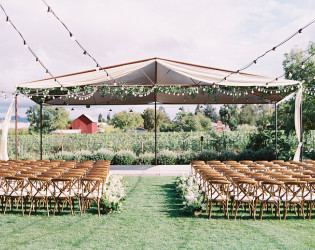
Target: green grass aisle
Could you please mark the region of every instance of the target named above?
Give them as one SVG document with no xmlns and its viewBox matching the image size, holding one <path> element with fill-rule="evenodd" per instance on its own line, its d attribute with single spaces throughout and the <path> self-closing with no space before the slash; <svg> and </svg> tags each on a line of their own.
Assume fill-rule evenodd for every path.
<svg viewBox="0 0 315 250">
<path fill-rule="evenodd" d="M 174 191 L 174 177 L 128 177 L 129 189 L 124 211 L 120 214 L 97 216 L 95 208 L 81 217 L 76 214 L 73 218 L 68 211 L 54 217 L 46 218 L 44 210 L 32 215 L 23 217 L 20 212 L 10 212 L 4 216 L 0 214 L 0 232 L 1 236 L 0 248 L 50 248 L 106 248 L 119 249 L 128 247 L 130 249 L 147 249 L 202 248 L 206 249 L 215 248 L 309 248 L 315 247 L 315 218 L 311 221 L 300 219 L 293 215 L 289 216 L 287 221 L 279 221 L 267 213 L 264 221 L 254 221 L 248 218 L 248 213 L 240 212 L 238 220 L 227 221 L 216 209 L 210 222 L 205 214 L 199 217 L 184 216 L 180 211 L 182 206 Z"/>
</svg>

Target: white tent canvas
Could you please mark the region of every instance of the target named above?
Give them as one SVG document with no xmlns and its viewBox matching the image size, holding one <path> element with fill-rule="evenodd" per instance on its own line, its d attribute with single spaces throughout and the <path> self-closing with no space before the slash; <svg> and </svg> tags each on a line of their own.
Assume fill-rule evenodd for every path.
<svg viewBox="0 0 315 250">
<path fill-rule="evenodd" d="M 281 79 L 274 80 L 274 78 L 244 73 L 242 72 L 238 74 L 232 71 L 203 66 L 180 62 L 159 58 L 152 58 L 108 67 L 98 70 L 92 70 L 56 77 L 57 81 L 52 78 L 25 83 L 18 84 L 16 88 L 21 89 L 27 88 L 34 92 L 39 89 L 68 88 L 87 85 L 98 86 L 105 85 L 115 87 L 115 82 L 123 82 L 125 87 L 132 86 L 141 86 L 152 87 L 156 84 L 160 86 L 174 86 L 191 87 L 210 86 L 217 89 L 221 87 L 228 87 L 243 88 L 248 87 L 273 88 L 283 86 L 299 86 L 299 96 L 296 100 L 296 121 L 300 116 L 300 106 L 301 98 L 299 98 L 302 92 L 300 83 L 296 81 Z M 264 104 L 277 103 L 293 91 L 280 94 L 275 92 L 266 94 L 262 91 L 256 90 L 237 97 L 216 90 L 213 97 L 199 93 L 195 96 L 186 95 L 171 95 L 168 93 L 151 93 L 145 96 L 134 96 L 123 98 L 113 95 L 109 95 L 103 96 L 96 91 L 91 98 L 81 100 L 77 98 L 54 98 L 48 95 L 43 104 L 50 105 L 136 105 L 148 104 L 154 102 L 166 104 Z M 1 150 L 3 159 L 7 158 L 6 153 L 6 140 L 2 139 Z M 295 122 L 297 134 L 300 134 L 300 122 Z M 34 101 L 39 102 L 37 97 L 31 97 Z M 296 153 L 295 160 L 299 158 L 299 152 Z M 6 137 L 6 133 L 3 133 L 2 137 Z M 13 112 L 10 108 L 8 113 Z M 224 77 L 228 77 L 223 81 Z"/>
</svg>

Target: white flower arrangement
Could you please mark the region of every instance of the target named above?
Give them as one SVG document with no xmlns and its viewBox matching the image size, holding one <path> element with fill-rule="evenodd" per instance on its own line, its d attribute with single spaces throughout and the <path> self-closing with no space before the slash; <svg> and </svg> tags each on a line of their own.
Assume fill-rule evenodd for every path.
<svg viewBox="0 0 315 250">
<path fill-rule="evenodd" d="M 126 193 L 125 189 L 126 183 L 123 176 L 115 175 L 111 175 L 108 180 L 102 193 L 101 204 L 101 206 L 106 213 L 112 213 L 116 212 L 120 213 L 122 210 L 123 203 L 125 199 Z"/>
<path fill-rule="evenodd" d="M 181 177 L 177 177 L 175 181 L 176 186 L 176 190 L 182 198 L 184 207 L 183 210 L 184 212 L 193 213 L 196 211 L 199 211 L 206 208 L 206 206 L 203 202 L 203 198 L 202 193 L 199 189 L 198 185 L 196 181 L 193 176 L 189 175 L 190 176 L 184 175 Z"/>
</svg>

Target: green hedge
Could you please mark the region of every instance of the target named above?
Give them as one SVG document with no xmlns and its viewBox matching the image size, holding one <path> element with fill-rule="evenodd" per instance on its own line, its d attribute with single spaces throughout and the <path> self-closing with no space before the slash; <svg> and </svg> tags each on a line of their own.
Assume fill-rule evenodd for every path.
<svg viewBox="0 0 315 250">
<path fill-rule="evenodd" d="M 247 149 L 240 152 L 237 156 L 234 152 L 227 150 L 223 150 L 219 155 L 216 151 L 210 150 L 203 150 L 198 154 L 192 151 L 174 152 L 166 150 L 159 152 L 157 156 L 159 165 L 173 165 L 177 164 L 181 165 L 186 164 L 190 164 L 191 161 L 196 159 L 205 161 L 216 160 L 226 161 L 229 160 L 266 160 L 270 161 L 275 159 L 275 155 L 273 149 L 266 149 L 255 151 Z M 113 165 L 153 165 L 155 162 L 155 157 L 153 153 L 148 153 L 140 154 L 137 156 L 131 151 L 122 150 L 115 153 L 106 149 L 101 149 L 93 153 L 89 151 L 69 152 L 58 153 L 50 157 L 50 160 L 56 159 L 73 160 L 77 160 L 81 161 L 88 160 L 110 160 Z M 314 151 L 310 151 L 308 157 L 312 159 L 315 155 Z"/>
</svg>

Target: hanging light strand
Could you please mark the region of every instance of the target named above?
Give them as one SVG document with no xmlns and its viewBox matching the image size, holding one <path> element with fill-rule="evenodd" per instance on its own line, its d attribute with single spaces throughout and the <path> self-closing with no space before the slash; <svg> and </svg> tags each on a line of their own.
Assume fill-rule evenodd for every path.
<svg viewBox="0 0 315 250">
<path fill-rule="evenodd" d="M 94 62 L 96 65 L 96 70 L 103 70 L 110 79 L 110 83 L 114 85 L 117 85 L 116 81 L 114 79 L 108 72 L 105 68 L 101 67 L 101 64 L 84 48 L 67 26 L 57 15 L 53 10 L 46 2 L 47 1 L 43 0 L 42 1 L 47 7 L 47 13 L 53 15 L 62 25 L 67 31 L 68 32 L 71 39 L 80 47 L 83 52 L 83 55 L 89 56 Z"/>
<path fill-rule="evenodd" d="M 284 40 L 278 44 L 257 57 L 245 66 L 241 68 L 236 71 L 231 72 L 226 76 L 217 82 L 214 82 L 214 84 L 217 84 L 227 80 L 231 75 L 238 74 L 242 71 L 248 68 L 254 64 L 257 64 L 257 61 L 264 57 L 265 56 L 269 53 L 274 51 L 279 47 L 286 43 L 297 35 L 301 34 L 304 29 L 305 29 L 314 23 L 315 23 L 315 19 L 313 19 L 313 20 L 305 25 L 299 29 L 294 33 Z"/>
<path fill-rule="evenodd" d="M 36 62 L 37 62 L 44 68 L 46 73 L 50 75 L 54 80 L 56 82 L 62 87 L 62 85 L 57 79 L 57 78 L 52 75 L 52 74 L 44 64 L 39 58 L 34 51 L 35 50 L 32 50 L 30 46 L 26 41 L 24 37 L 17 27 L 14 24 L 11 19 L 6 12 L 3 6 L 0 3 L 0 8 L 1 8 L 6 17 L 6 23 L 12 26 L 14 29 L 19 35 L 23 41 L 23 44 L 26 49 L 28 49 L 35 58 Z"/>
<path fill-rule="evenodd" d="M 310 55 L 304 60 L 297 65 L 295 66 L 297 67 L 301 66 L 302 69 L 304 69 L 305 65 L 305 63 L 311 59 L 315 54 L 312 54 Z M 282 75 L 277 77 L 271 81 L 266 83 L 267 87 L 269 83 L 275 82 L 281 78 L 285 76 L 285 73 L 283 74 Z"/>
</svg>

